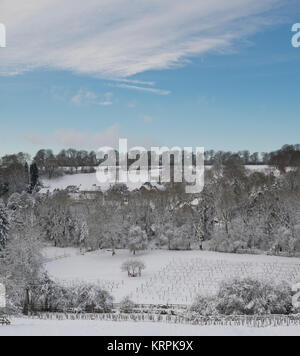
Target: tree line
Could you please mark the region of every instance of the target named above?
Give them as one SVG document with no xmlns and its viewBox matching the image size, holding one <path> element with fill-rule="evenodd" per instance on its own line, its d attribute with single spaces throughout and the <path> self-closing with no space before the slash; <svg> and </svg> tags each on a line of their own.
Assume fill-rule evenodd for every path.
<svg viewBox="0 0 300 356">
<path fill-rule="evenodd" d="M 297 148 L 284 148 L 273 155 L 281 157 L 286 154 L 289 159 L 285 166 L 295 166 L 290 170 L 284 170 L 280 176 L 269 170 L 262 172 L 247 170 L 239 155 L 232 155 L 224 161 L 215 160 L 212 169 L 205 171 L 205 189 L 199 194 L 191 195 L 185 193 L 185 183 L 165 184 L 165 190 L 139 190 L 130 192 L 125 185 L 117 185 L 105 192 L 95 191 L 87 200 L 85 196 L 70 194 L 66 189 L 42 195 L 30 186 L 37 181 L 38 163 L 32 162 L 26 170 L 27 157 L 19 154 L 14 157 L 6 156 L 2 161 L 1 171 L 5 173 L 7 182 L 11 184 L 5 194 L 5 200 L 0 202 L 0 280 L 4 280 L 10 294 L 17 300 L 27 287 L 39 278 L 43 263 L 41 248 L 45 243 L 60 247 L 77 246 L 83 253 L 100 249 L 110 249 L 113 256 L 118 253 L 119 248 L 126 248 L 134 254 L 151 248 L 175 250 L 205 249 L 215 251 L 236 253 L 261 252 L 291 256 L 297 256 L 300 252 L 300 166 L 297 159 Z"/>
<path fill-rule="evenodd" d="M 15 155 L 7 155 L 1 158 L 0 165 L 0 198 L 5 198 L 5 199 L 15 192 L 19 192 L 20 193 L 24 191 L 32 193 L 38 184 L 39 175 L 38 167 L 35 161 L 31 162 L 29 154 L 19 153 Z"/>
<path fill-rule="evenodd" d="M 51 179 L 67 173 L 94 173 L 96 168 L 101 162 L 97 157 L 96 152 L 92 151 L 79 150 L 71 149 L 63 150 L 56 154 L 51 149 L 40 149 L 32 159 L 28 154 L 22 152 L 14 155 L 7 155 L 1 158 L 0 163 L 0 197 L 4 195 L 9 195 L 14 192 L 19 192 L 23 191 L 25 186 L 31 191 L 36 187 L 39 175 Z M 239 160 L 242 165 L 270 165 L 274 166 L 284 173 L 288 167 L 294 167 L 298 165 L 300 161 L 300 144 L 295 145 L 285 145 L 280 150 L 268 153 L 251 153 L 247 150 L 236 152 L 238 153 L 209 150 L 205 151 L 205 165 L 225 164 L 234 157 Z M 151 161 L 154 153 L 148 152 L 148 163 L 151 167 Z M 128 167 L 136 160 L 128 159 Z M 171 157 L 171 165 L 174 164 L 174 157 Z M 193 162 L 196 163 L 196 158 L 193 154 Z M 118 165 L 119 159 L 119 155 L 116 151 Z M 160 164 L 162 164 L 162 158 L 160 157 Z"/>
</svg>

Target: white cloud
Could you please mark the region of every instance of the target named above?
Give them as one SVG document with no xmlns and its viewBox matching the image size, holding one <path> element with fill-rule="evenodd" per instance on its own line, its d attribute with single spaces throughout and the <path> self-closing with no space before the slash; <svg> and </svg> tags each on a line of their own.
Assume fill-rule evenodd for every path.
<svg viewBox="0 0 300 356">
<path fill-rule="evenodd" d="M 110 101 L 104 101 L 99 103 L 101 104 L 99 105 L 104 106 L 111 106 L 113 103 Z"/>
<path fill-rule="evenodd" d="M 153 88 L 143 87 L 131 85 L 125 84 L 116 84 L 115 87 L 126 89 L 134 90 L 138 91 L 147 92 L 159 95 L 166 96 L 172 93 L 170 92 L 172 91 L 159 89 Z"/>
<path fill-rule="evenodd" d="M 104 106 L 109 106 L 113 105 L 113 93 L 109 92 L 106 93 L 102 95 L 103 94 L 97 94 L 91 91 L 80 89 L 71 99 L 72 103 L 78 106 L 85 104 L 94 104 Z"/>
<path fill-rule="evenodd" d="M 267 12 L 278 4 L 285 4 L 287 0 L 184 0 L 31 0 L 1 0 L 0 8 L 1 22 L 5 24 L 7 29 L 7 48 L 1 52 L 0 73 L 15 74 L 37 68 L 52 68 L 66 70 L 93 75 L 102 78 L 114 79 L 127 78 L 138 73 L 150 70 L 166 69 L 185 64 L 190 57 L 213 51 L 221 52 L 229 48 L 239 39 L 260 30 L 263 26 L 272 24 Z M 126 88 L 147 91 L 145 88 L 137 89 L 136 85 L 151 86 L 151 81 L 149 84 L 133 82 Z M 74 98 L 75 102 L 80 98 Z"/>
<path fill-rule="evenodd" d="M 118 82 L 122 82 L 132 84 L 152 86 L 155 86 L 156 84 L 155 82 L 135 80 L 127 79 L 122 78 L 124 79 L 118 79 Z"/>
<path fill-rule="evenodd" d="M 113 97 L 113 93 L 109 92 L 108 92 L 104 94 L 104 98 L 100 103 L 101 106 L 109 106 L 113 104 L 113 100 L 112 102 Z"/>
<path fill-rule="evenodd" d="M 82 97 L 80 92 L 79 92 L 71 99 L 72 103 L 73 103 L 77 105 L 80 105 L 82 101 Z"/>
</svg>

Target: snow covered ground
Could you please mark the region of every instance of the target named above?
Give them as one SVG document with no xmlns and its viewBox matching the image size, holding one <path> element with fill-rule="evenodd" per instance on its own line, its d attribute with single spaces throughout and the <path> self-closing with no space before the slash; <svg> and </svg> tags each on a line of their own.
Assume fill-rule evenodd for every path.
<svg viewBox="0 0 300 356">
<path fill-rule="evenodd" d="M 82 174 L 78 174 L 68 175 L 50 180 L 44 178 L 42 182 L 44 187 L 41 191 L 42 193 L 51 192 L 56 189 L 60 189 L 61 190 L 65 189 L 69 186 L 75 186 L 79 187 L 80 191 L 105 191 L 110 188 L 110 184 L 104 184 L 100 183 L 97 179 L 96 173 L 92 173 Z M 142 183 L 126 183 L 130 191 L 138 189 L 145 183 L 149 180 L 148 177 L 147 171 L 143 172 L 142 170 L 141 175 L 145 177 Z M 274 171 L 274 169 L 267 166 L 246 166 L 247 169 L 262 172 Z M 158 176 L 159 171 L 158 169 L 154 169 L 151 174 L 155 177 Z M 207 166 L 206 169 L 210 169 L 212 167 Z"/>
<path fill-rule="evenodd" d="M 102 184 L 98 181 L 95 173 L 89 173 L 87 174 L 83 174 L 65 175 L 65 176 L 50 180 L 46 179 L 41 180 L 44 186 L 40 193 L 46 193 L 47 191 L 52 192 L 56 189 L 62 190 L 67 188 L 69 186 L 78 186 L 80 191 L 105 191 L 109 189 L 110 185 L 108 184 Z M 140 188 L 142 184 L 133 184 L 128 187 L 131 191 L 132 190 Z"/>
<path fill-rule="evenodd" d="M 91 321 L 87 320 L 73 321 L 68 320 L 60 321 L 24 319 L 12 319 L 12 326 L 0 326 L 0 336 L 176 336 L 255 336 L 300 336 L 300 327 L 249 328 L 243 327 L 236 327 L 230 326 L 226 327 L 214 326 L 202 327 L 190 325 L 155 323 L 116 322 L 104 321 Z"/>
<path fill-rule="evenodd" d="M 263 278 L 267 277 L 276 281 L 285 280 L 292 283 L 300 280 L 300 261 L 296 258 L 290 258 L 266 256 L 226 254 L 202 251 L 173 251 L 155 250 L 141 253 L 135 258 L 140 258 L 146 263 L 147 268 L 141 278 L 132 279 L 128 278 L 126 273 L 121 272 L 120 265 L 127 259 L 132 257 L 127 250 L 118 250 L 116 256 L 112 257 L 110 251 L 99 251 L 81 255 L 77 249 L 73 248 L 64 249 L 49 247 L 44 249 L 44 254 L 48 261 L 46 267 L 52 277 L 64 283 L 73 283 L 77 281 L 88 281 L 101 284 L 114 295 L 116 303 L 129 294 L 136 303 L 172 303 L 179 304 L 190 303 L 195 294 L 211 292 L 221 281 L 238 276 L 249 276 Z M 300 326 L 256 328 L 232 326 L 197 326 L 185 324 L 170 324 L 163 322 L 105 321 L 99 320 L 45 320 L 21 318 L 13 318 L 11 326 L 0 326 L 0 336 L 176 336 L 300 336 Z"/>
<path fill-rule="evenodd" d="M 136 258 L 142 259 L 146 263 L 146 268 L 141 278 L 128 278 L 127 274 L 121 271 L 121 266 L 124 261 L 133 256 L 126 250 L 119 250 L 113 258 L 110 251 L 99 251 L 80 255 L 79 251 L 75 249 L 46 248 L 43 253 L 53 262 L 46 263 L 46 268 L 51 276 L 57 280 L 68 284 L 81 281 L 87 281 L 101 285 L 114 296 L 116 303 L 128 294 L 136 303 L 147 304 L 191 304 L 197 294 L 208 295 L 216 293 L 221 282 L 236 277 L 251 277 L 261 279 L 267 279 L 276 282 L 286 281 L 292 284 L 300 282 L 300 260 L 296 258 L 289 258 L 269 256 L 226 254 L 204 251 L 176 251 L 154 250 L 138 254 Z"/>
<path fill-rule="evenodd" d="M 101 183 L 97 178 L 97 173 L 88 173 L 86 174 L 80 173 L 78 174 L 67 175 L 54 179 L 43 179 L 42 182 L 44 187 L 41 191 L 41 193 L 51 192 L 56 189 L 62 190 L 67 188 L 69 186 L 74 186 L 78 187 L 80 191 L 100 191 L 105 192 L 114 184 L 110 182 L 108 183 Z M 149 175 L 147 170 L 140 172 L 140 182 L 127 182 L 126 185 L 130 191 L 141 188 L 144 183 L 149 182 Z M 126 181 L 127 173 L 126 171 L 119 171 L 120 181 Z M 159 177 L 159 169 L 154 169 L 150 172 L 152 177 Z M 157 183 L 158 189 L 160 187 Z M 155 180 L 158 181 L 158 178 Z"/>
</svg>

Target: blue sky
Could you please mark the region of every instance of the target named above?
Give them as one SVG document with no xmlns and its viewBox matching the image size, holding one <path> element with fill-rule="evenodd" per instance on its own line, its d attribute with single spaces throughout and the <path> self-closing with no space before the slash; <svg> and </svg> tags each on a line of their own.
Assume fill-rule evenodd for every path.
<svg viewBox="0 0 300 356">
<path fill-rule="evenodd" d="M 0 155 L 21 151 L 32 153 L 43 147 L 55 150 L 71 147 L 94 150 L 103 145 L 115 145 L 119 137 L 129 138 L 131 145 L 203 146 L 207 149 L 235 151 L 245 149 L 262 152 L 276 149 L 286 143 L 299 143 L 300 121 L 299 85 L 300 81 L 300 48 L 292 48 L 292 25 L 300 21 L 300 2 L 269 0 L 262 1 L 228 0 L 232 7 L 219 0 L 211 1 L 212 5 L 197 6 L 188 0 L 185 6 L 191 6 L 191 11 L 183 14 L 180 8 L 172 14 L 166 15 L 172 2 L 165 0 L 159 3 L 153 0 L 153 7 L 149 10 L 142 0 L 134 9 L 134 14 L 128 11 L 121 20 L 115 15 L 128 0 L 95 1 L 86 0 L 86 20 L 78 24 L 81 30 L 77 41 L 67 32 L 57 31 L 66 19 L 76 33 L 76 18 L 82 10 L 79 0 L 71 10 L 69 0 L 61 0 L 67 10 L 55 18 L 55 0 L 49 6 L 48 0 L 30 0 L 30 6 L 15 13 L 14 0 L 4 0 L 0 22 L 7 26 L 7 48 L 0 48 Z M 107 24 L 98 29 L 99 17 L 93 21 L 92 14 L 102 3 Z M 57 33 L 52 37 L 43 17 L 47 13 L 51 19 L 52 9 Z M 23 37 L 26 33 L 31 40 L 25 46 Z M 221 26 L 211 24 L 222 17 Z M 154 11 L 153 16 L 145 17 L 149 11 Z M 36 23 L 26 20 L 35 18 Z M 124 27 L 118 25 L 122 19 Z M 108 14 L 112 25 L 110 30 Z"/>
</svg>

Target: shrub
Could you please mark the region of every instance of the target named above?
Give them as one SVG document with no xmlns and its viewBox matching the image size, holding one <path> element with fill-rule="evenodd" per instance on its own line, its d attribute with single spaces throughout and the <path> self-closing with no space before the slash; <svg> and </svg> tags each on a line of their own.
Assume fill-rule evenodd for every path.
<svg viewBox="0 0 300 356">
<path fill-rule="evenodd" d="M 186 250 L 190 250 L 190 242 L 182 237 L 177 237 L 175 238 L 174 238 L 171 244 L 171 250 L 179 251 Z"/>
<path fill-rule="evenodd" d="M 95 285 L 89 284 L 82 284 L 75 287 L 73 291 L 75 297 L 73 300 L 73 305 L 70 305 L 71 308 L 74 308 L 81 312 L 91 312 L 89 313 L 98 312 L 111 312 L 113 299 L 108 292 L 99 287 Z"/>
<path fill-rule="evenodd" d="M 217 297 L 218 300 L 216 308 L 220 314 L 229 315 L 255 315 L 278 314 L 287 314 L 291 313 L 293 309 L 292 302 L 292 292 L 290 287 L 285 282 L 278 285 L 275 285 L 270 282 L 264 282 L 252 279 L 248 279 L 238 280 L 234 280 L 230 282 L 223 283 Z"/>
<path fill-rule="evenodd" d="M 132 302 L 128 296 L 121 301 L 120 306 L 120 312 L 123 313 L 129 313 L 127 314 L 133 313 L 133 312 L 135 308 L 135 303 L 133 301 Z"/>
<path fill-rule="evenodd" d="M 126 184 L 122 183 L 117 183 L 110 187 L 111 188 L 107 191 L 108 195 L 109 193 L 125 195 L 129 193 L 129 190 Z"/>
<path fill-rule="evenodd" d="M 45 274 L 39 282 L 31 290 L 31 310 L 36 311 L 42 311 L 53 312 L 58 311 L 65 312 L 72 311 L 92 313 L 95 312 L 111 312 L 113 305 L 113 299 L 111 295 L 100 287 L 95 285 L 84 283 L 75 286 L 65 287 L 58 284 L 53 281 Z"/>
<path fill-rule="evenodd" d="M 190 309 L 190 312 L 201 316 L 213 316 L 218 314 L 218 312 L 216 308 L 217 302 L 216 298 L 214 297 L 206 297 L 198 296 L 194 302 Z"/>
<path fill-rule="evenodd" d="M 229 238 L 219 231 L 217 231 L 213 234 L 213 238 L 209 241 L 208 241 L 206 245 L 208 250 L 217 252 L 228 253 L 236 253 L 240 250 L 246 249 L 247 247 L 247 242 L 243 240 L 240 236 L 240 232 L 239 231 L 236 235 L 235 232 L 237 231 L 231 231 L 231 238 Z"/>
</svg>

